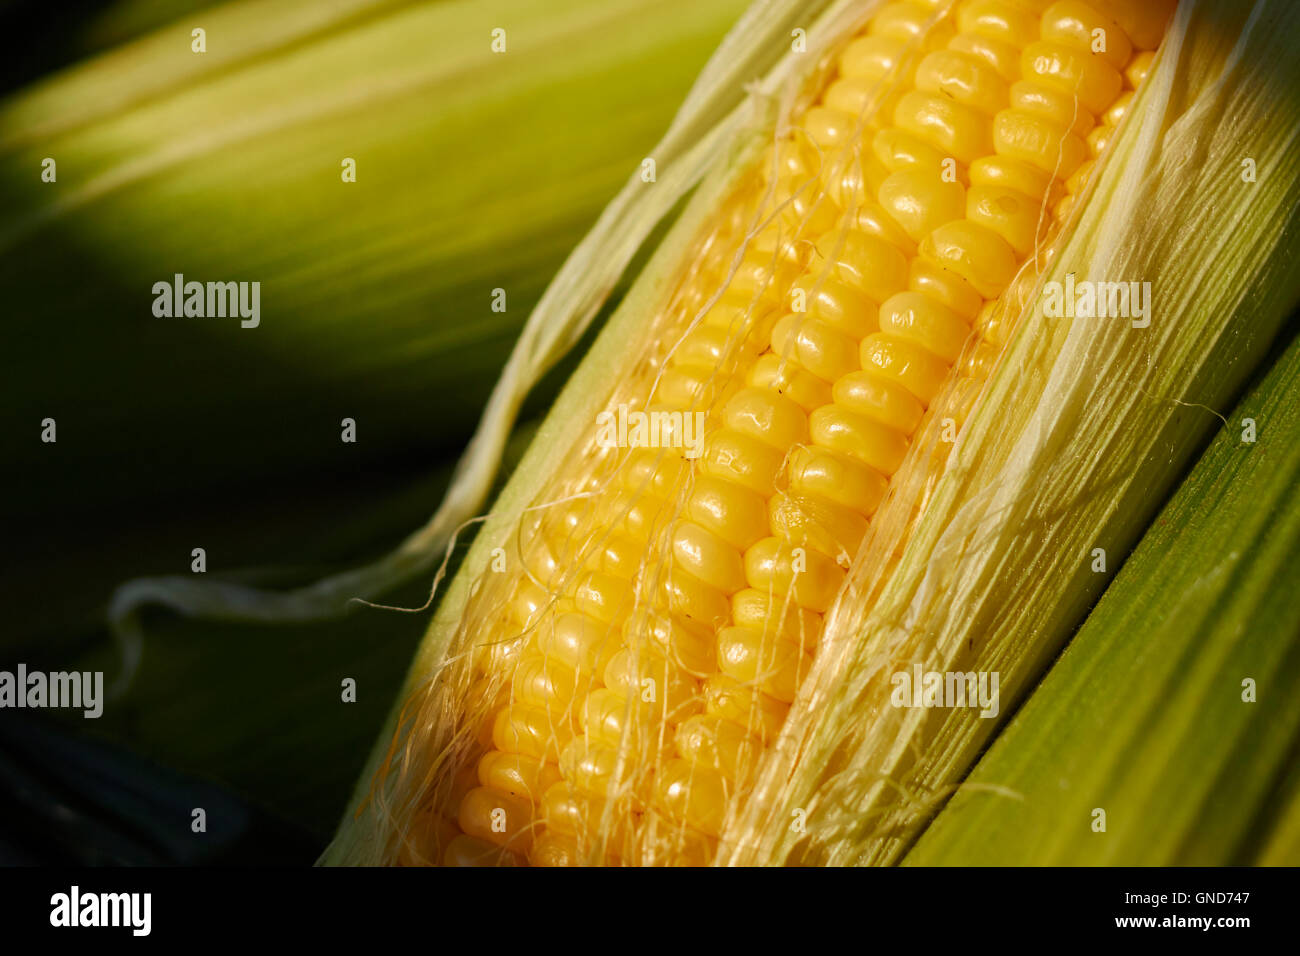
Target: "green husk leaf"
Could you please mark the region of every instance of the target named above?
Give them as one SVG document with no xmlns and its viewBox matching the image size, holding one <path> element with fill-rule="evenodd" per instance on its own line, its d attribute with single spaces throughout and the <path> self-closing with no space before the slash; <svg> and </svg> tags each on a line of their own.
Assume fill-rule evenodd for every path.
<svg viewBox="0 0 1300 956">
<path fill-rule="evenodd" d="M 1261 841 L 1259 849 L 1252 862 L 1266 866 L 1300 866 L 1300 737 L 1293 741 L 1290 755 L 1283 762 L 1289 769 L 1279 788 L 1275 811 L 1271 819 L 1272 825 Z"/>
<path fill-rule="evenodd" d="M 1267 828 L 1267 799 L 1289 765 L 1300 730 L 1300 603 L 1292 585 L 1300 550 L 1300 511 L 1293 504 L 1300 477 L 1300 344 L 1298 339 L 1230 416 L 1214 442 L 1153 525 L 1062 657 L 903 862 L 918 865 L 1220 865 L 1251 863 L 1253 834 Z M 1298 862 L 1283 831 L 1271 851 L 1275 862 Z M 1243 442 L 1244 420 L 1255 422 L 1257 441 Z M 1105 811 L 1105 832 L 1094 832 L 1095 810 Z"/>
</svg>

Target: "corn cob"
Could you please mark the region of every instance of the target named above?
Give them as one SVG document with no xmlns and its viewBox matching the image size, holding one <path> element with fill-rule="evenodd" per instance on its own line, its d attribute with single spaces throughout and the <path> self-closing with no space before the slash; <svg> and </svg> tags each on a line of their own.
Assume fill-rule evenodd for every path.
<svg viewBox="0 0 1300 956">
<path fill-rule="evenodd" d="M 577 449 L 519 529 L 504 573 L 485 573 L 464 617 L 462 648 L 429 691 L 411 702 L 415 724 L 455 727 L 422 780 L 398 858 L 405 863 L 708 863 L 726 818 L 776 734 L 811 662 L 846 570 L 914 437 L 929 419 L 947 419 L 959 430 L 1053 244 L 1148 68 L 1173 5 L 970 0 L 949 11 L 942 4 L 888 3 L 839 52 L 833 73 L 705 229 L 638 362 L 611 402 L 657 413 L 684 440 L 690 413 L 704 412 L 705 438 L 698 460 L 670 448 L 605 449 L 594 439 Z"/>
</svg>

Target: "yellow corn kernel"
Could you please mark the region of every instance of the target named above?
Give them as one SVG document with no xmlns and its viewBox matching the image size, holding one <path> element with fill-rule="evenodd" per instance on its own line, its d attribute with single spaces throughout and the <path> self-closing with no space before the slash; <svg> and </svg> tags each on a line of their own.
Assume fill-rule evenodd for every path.
<svg viewBox="0 0 1300 956">
<path fill-rule="evenodd" d="M 963 277 L 939 264 L 919 255 L 911 261 L 907 289 L 924 293 L 964 318 L 971 319 L 977 314 L 983 302 L 981 294 Z"/>
<path fill-rule="evenodd" d="M 1032 10 L 1008 0 L 972 0 L 960 6 L 957 19 L 959 32 L 973 34 L 993 39 L 1017 47 L 1022 47 L 1038 37 L 1039 23 Z"/>
<path fill-rule="evenodd" d="M 830 405 L 814 412 L 811 419 L 813 437 L 817 445 L 832 451 L 836 451 L 859 461 L 866 466 L 887 476 L 893 474 L 901 464 L 907 448 L 907 439 L 877 422 L 837 405 Z"/>
<path fill-rule="evenodd" d="M 740 725 L 729 720 L 710 715 L 697 715 L 682 723 L 678 729 L 675 738 L 678 751 L 685 760 L 712 770 L 727 780 L 735 781 L 741 777 L 754 765 L 762 747 L 761 742 Z"/>
<path fill-rule="evenodd" d="M 863 368 L 877 373 L 894 383 L 903 387 L 923 404 L 928 405 L 938 391 L 947 372 L 947 366 L 928 352 L 900 339 L 882 334 L 877 334 L 869 337 L 862 343 L 861 356 Z"/>
<path fill-rule="evenodd" d="M 532 842 L 532 815 L 529 803 L 504 793 L 484 787 L 477 787 L 465 795 L 460 804 L 457 821 L 462 832 L 466 835 L 515 852 L 526 853 Z"/>
<path fill-rule="evenodd" d="M 714 329 L 728 340 L 740 333 L 751 310 L 751 298 L 729 291 L 721 296 L 711 307 L 706 310 L 701 318 L 701 326 Z M 697 366 L 703 369 L 713 370 L 716 366 L 713 362 Z M 675 357 L 679 363 L 683 362 L 687 357 L 680 354 Z M 643 452 L 649 449 L 636 449 Z"/>
<path fill-rule="evenodd" d="M 880 204 L 905 231 L 911 239 L 919 241 L 940 225 L 962 216 L 965 205 L 965 191 L 960 183 L 944 181 L 931 173 L 913 169 L 893 173 L 882 184 L 879 195 Z"/>
<path fill-rule="evenodd" d="M 1093 115 L 1084 108 L 1076 97 L 1040 83 L 1022 81 L 1012 84 L 1009 100 L 1010 109 L 1037 116 L 1062 129 L 1066 129 L 1080 137 L 1086 136 L 1095 123 Z M 1044 182 L 1040 194 L 1048 184 Z"/>
<path fill-rule="evenodd" d="M 842 564 L 855 553 L 866 533 L 867 521 L 863 515 L 824 499 L 778 492 L 768 502 L 768 523 L 773 533 L 794 545 L 803 545 L 833 556 Z M 733 596 L 733 614 L 736 601 Z"/>
<path fill-rule="evenodd" d="M 833 397 L 836 404 L 873 419 L 891 429 L 903 434 L 912 434 L 919 425 L 924 409 L 921 403 L 905 389 L 871 373 L 858 371 L 843 377 L 834 384 Z M 932 300 L 926 300 L 930 307 L 945 308 Z"/>
<path fill-rule="evenodd" d="M 716 658 L 712 631 L 689 621 L 654 615 L 647 620 L 635 618 L 627 623 L 628 640 L 634 635 L 642 637 L 647 648 L 675 664 L 691 675 L 701 677 L 716 670 Z"/>
<path fill-rule="evenodd" d="M 829 156 L 822 168 L 822 180 L 826 185 L 827 196 L 842 209 L 852 209 L 862 204 L 870 196 L 874 196 L 880 185 L 889 174 L 889 169 L 872 153 L 856 151 L 849 155 Z"/>
<path fill-rule="evenodd" d="M 945 96 L 915 90 L 901 98 L 893 113 L 896 126 L 939 150 L 947 156 L 953 156 L 964 164 L 990 151 L 990 137 L 986 119 L 980 112 Z"/>
<path fill-rule="evenodd" d="M 673 555 L 682 568 L 708 585 L 730 594 L 744 585 L 743 566 L 736 548 L 701 525 L 690 522 L 679 522 L 673 531 L 672 542 Z"/>
<path fill-rule="evenodd" d="M 577 793 L 604 798 L 615 795 L 616 786 L 615 775 L 619 768 L 620 760 L 618 747 L 576 736 L 565 748 L 559 758 L 559 767 L 564 781 Z"/>
<path fill-rule="evenodd" d="M 860 122 L 856 114 L 824 107 L 814 107 L 808 111 L 803 120 L 802 125 L 810 141 L 821 150 L 829 151 L 847 143 L 857 130 Z"/>
<path fill-rule="evenodd" d="M 1066 44 L 1040 40 L 1027 46 L 1022 55 L 1022 71 L 1025 79 L 1040 82 L 1064 94 L 1076 96 L 1084 108 L 1095 116 L 1104 111 L 1120 92 L 1122 80 L 1118 70 L 1090 52 Z"/>
<path fill-rule="evenodd" d="M 536 839 L 529 853 L 529 861 L 533 866 L 550 867 L 572 867 L 581 866 L 584 861 L 576 840 L 567 835 L 548 830 Z"/>
<path fill-rule="evenodd" d="M 995 297 L 1010 281 L 1017 267 L 1014 251 L 1005 241 L 988 229 L 969 220 L 957 220 L 941 226 L 928 236 L 921 246 L 920 255 L 935 263 L 958 273 L 986 298 Z"/>
<path fill-rule="evenodd" d="M 672 818 L 709 836 L 715 837 L 720 833 L 726 807 L 727 785 L 725 778 L 718 772 L 683 759 L 676 759 L 669 762 L 657 777 L 655 792 L 659 806 Z"/>
<path fill-rule="evenodd" d="M 582 613 L 565 613 L 555 617 L 553 621 L 543 623 L 537 633 L 538 648 L 542 655 L 555 660 L 582 674 L 599 673 L 617 648 L 616 632 L 609 624 Z"/>
<path fill-rule="evenodd" d="M 1006 106 L 1008 85 L 988 63 L 970 55 L 950 50 L 940 50 L 928 54 L 918 66 L 915 78 L 917 88 L 930 93 L 948 97 L 989 117 Z"/>
<path fill-rule="evenodd" d="M 731 429 L 758 439 L 783 452 L 794 444 L 806 441 L 808 433 L 807 415 L 792 401 L 768 389 L 748 388 L 736 394 L 723 409 L 723 422 Z"/>
<path fill-rule="evenodd" d="M 580 612 L 603 623 L 615 623 L 632 607 L 631 583 L 628 579 L 594 570 L 585 575 L 578 583 L 574 598 Z"/>
<path fill-rule="evenodd" d="M 559 767 L 527 755 L 493 750 L 484 754 L 477 766 L 477 778 L 482 786 L 533 803 L 538 802 L 545 790 L 561 778 Z"/>
<path fill-rule="evenodd" d="M 831 401 L 830 387 L 828 383 L 803 369 L 795 362 L 783 360 L 779 354 L 767 353 L 756 362 L 746 381 L 749 386 L 770 388 L 789 398 L 805 411 L 810 411 Z"/>
<path fill-rule="evenodd" d="M 857 341 L 837 331 L 827 323 L 800 315 L 789 315 L 777 322 L 772 335 L 772 345 L 775 353 L 783 358 L 797 362 L 802 367 L 827 383 L 833 382 L 857 367 Z"/>
<path fill-rule="evenodd" d="M 817 551 L 790 545 L 773 536 L 761 540 L 745 552 L 746 576 L 751 587 L 778 595 L 789 592 L 800 607 L 823 613 L 829 608 L 844 578 L 844 573 L 833 559 Z"/>
<path fill-rule="evenodd" d="M 714 432 L 706 439 L 704 452 L 700 459 L 700 469 L 704 474 L 731 481 L 765 497 L 773 492 L 773 481 L 784 457 L 783 453 L 758 440 L 730 429 L 722 428 Z"/>
<path fill-rule="evenodd" d="M 994 232 L 1009 244 L 1018 256 L 1027 256 L 1046 235 L 1049 219 L 1043 214 L 1041 205 L 1016 191 L 1000 187 L 973 186 L 967 197 L 966 218 Z"/>
<path fill-rule="evenodd" d="M 777 700 L 789 703 L 793 701 L 801 678 L 810 668 L 812 658 L 796 644 L 765 636 L 760 632 L 741 627 L 728 627 L 718 633 L 718 658 L 721 671 L 739 682 L 754 685 Z"/>
<path fill-rule="evenodd" d="M 1126 85 L 1129 90 L 1136 90 L 1141 84 L 1149 72 L 1155 56 L 1153 51 L 1147 50 L 1134 56 L 1124 71 Z"/>
<path fill-rule="evenodd" d="M 589 567 L 594 570 L 600 570 L 617 577 L 629 578 L 636 573 L 644 559 L 644 544 L 635 537 L 624 532 L 614 530 L 609 532 L 597 546 L 589 561 Z"/>
<path fill-rule="evenodd" d="M 885 4 L 869 23 L 869 31 L 872 35 L 893 38 L 905 41 L 918 41 L 926 36 L 926 29 L 931 17 L 931 12 L 919 3 L 904 1 Z"/>
<path fill-rule="evenodd" d="M 626 647 L 615 656 L 605 670 L 604 679 L 609 690 L 625 698 L 632 698 L 634 703 L 645 704 L 648 712 L 671 723 L 677 723 L 704 706 L 699 682 L 687 672 L 665 659 L 651 655 L 648 651 L 638 652 Z"/>
<path fill-rule="evenodd" d="M 634 712 L 628 699 L 604 688 L 591 691 L 583 701 L 580 712 L 581 727 L 584 734 L 590 739 L 616 747 L 622 744 L 624 736 L 631 728 L 630 717 Z"/>
<path fill-rule="evenodd" d="M 878 81 L 888 76 L 898 68 L 905 45 L 895 38 L 875 35 L 857 37 L 845 47 L 838 60 L 839 69 L 842 76 L 860 78 L 870 82 Z"/>
<path fill-rule="evenodd" d="M 868 515 L 874 512 L 886 490 L 887 480 L 882 474 L 843 455 L 826 449 L 805 447 L 792 450 L 789 472 L 789 484 L 791 489 L 805 494 L 819 496 Z"/>
<path fill-rule="evenodd" d="M 858 232 L 850 232 L 844 235 L 828 234 L 818 239 L 816 245 L 817 257 L 830 265 L 834 276 L 858 290 L 877 303 L 905 286 L 907 272 L 907 262 L 900 250 L 881 239 Z M 817 268 L 820 263 L 815 261 L 812 268 Z"/>
<path fill-rule="evenodd" d="M 1108 126 L 1115 127 L 1119 126 L 1124 117 L 1131 107 L 1133 99 L 1133 91 L 1127 91 L 1120 94 L 1101 117 L 1103 123 Z"/>
<path fill-rule="evenodd" d="M 1059 192 L 1060 185 L 1051 175 L 1029 164 L 1002 156 L 983 157 L 972 164 L 970 170 L 971 185 L 1005 188 L 1012 190 L 1031 200 L 1051 195 L 1054 187 Z"/>
<path fill-rule="evenodd" d="M 511 614 L 522 630 L 534 625 L 545 610 L 552 605 L 554 598 L 551 592 L 526 576 L 521 581 L 515 591 L 511 605 Z"/>
<path fill-rule="evenodd" d="M 1108 126 L 1098 126 L 1089 134 L 1086 140 L 1090 155 L 1095 158 L 1101 155 L 1109 141 L 1113 128 Z"/>
<path fill-rule="evenodd" d="M 718 674 L 705 681 L 706 713 L 734 722 L 765 742 L 770 742 L 776 735 L 789 710 L 789 705 L 776 700 L 756 689 L 748 687 L 723 674 Z"/>
<path fill-rule="evenodd" d="M 952 39 L 948 45 L 948 49 L 975 57 L 991 67 L 1008 83 L 1018 80 L 1020 74 L 1019 57 L 1019 48 L 1012 44 L 987 36 L 963 32 Z"/>
<path fill-rule="evenodd" d="M 845 283 L 826 275 L 813 276 L 811 273 L 791 286 L 791 312 L 825 322 L 838 331 L 856 339 L 876 330 L 875 317 L 875 305 L 870 298 Z M 860 210 L 855 223 L 871 220 L 871 229 L 862 229 L 864 233 L 876 236 L 894 245 L 910 241 L 894 221 L 878 208 L 867 207 Z M 802 309 L 794 307 L 802 301 Z"/>
<path fill-rule="evenodd" d="M 838 221 L 834 229 L 843 232 L 855 231 L 878 238 L 896 247 L 908 258 L 915 255 L 916 243 L 901 227 L 898 222 L 873 198 L 879 194 L 880 188 L 891 173 L 882 167 L 882 174 L 870 197 L 855 198 L 850 204 L 850 209 Z M 805 288 L 809 285 L 821 286 L 825 281 L 819 277 L 808 276 L 795 284 L 795 289 Z M 792 289 L 792 311 L 804 311 L 794 305 L 794 290 Z M 849 289 L 841 283 L 840 289 Z"/>
<path fill-rule="evenodd" d="M 791 195 L 780 211 L 779 220 L 769 229 L 781 231 L 784 236 L 806 237 L 819 234 L 832 227 L 839 216 L 839 209 L 816 189 L 814 180 L 805 188 Z M 803 247 L 795 243 L 785 247 L 787 251 L 783 258 L 783 268 L 777 281 L 764 289 L 765 301 L 769 301 L 777 297 L 792 277 L 787 267 Z M 763 232 L 756 238 L 753 248 L 761 255 L 771 258 L 771 253 L 764 251 L 765 238 L 770 232 Z"/>
<path fill-rule="evenodd" d="M 429 804 L 420 809 L 412 821 L 412 825 L 401 841 L 396 863 L 401 866 L 424 866 L 436 864 L 441 861 L 449 844 L 458 838 L 467 840 L 472 839 L 461 836 L 458 826 L 440 812 L 440 807 Z M 501 854 L 501 849 L 491 844 L 492 853 Z"/>
<path fill-rule="evenodd" d="M 521 656 L 515 668 L 513 679 L 513 693 L 516 699 L 544 707 L 554 700 L 567 700 L 573 697 L 578 686 L 578 672 L 557 658 L 548 656 L 538 651 L 529 651 Z"/>
<path fill-rule="evenodd" d="M 666 498 L 672 495 L 689 470 L 689 466 L 669 449 L 635 448 L 629 452 L 626 460 L 619 472 L 618 481 L 623 488 L 633 492 L 649 494 L 659 498 Z"/>
<path fill-rule="evenodd" d="M 698 525 L 706 529 L 736 549 L 745 549 L 762 535 L 761 524 L 766 509 L 762 496 L 735 483 L 702 474 L 697 478 L 686 508 L 686 515 Z"/>
<path fill-rule="evenodd" d="M 875 157 L 888 172 L 914 168 L 940 175 L 945 172 L 954 159 L 912 132 L 895 127 L 890 127 L 877 132 L 872 138 L 872 149 Z"/>
<path fill-rule="evenodd" d="M 776 636 L 809 650 L 816 645 L 820 636 L 822 619 L 821 615 L 800 606 L 784 594 L 778 595 L 748 587 L 732 597 L 734 624 L 768 635 Z"/>
<path fill-rule="evenodd" d="M 571 721 L 567 715 L 557 715 L 542 707 L 519 702 L 515 702 L 498 712 L 493 727 L 493 744 L 500 751 L 528 756 L 547 762 L 554 762 L 562 749 L 573 736 Z"/>
<path fill-rule="evenodd" d="M 669 610 L 674 614 L 705 626 L 715 627 L 725 620 L 729 605 L 727 595 L 678 567 L 672 567 L 663 581 L 663 594 Z"/>
<path fill-rule="evenodd" d="M 827 90 L 824 101 L 830 110 L 839 112 L 856 119 L 866 112 L 879 109 L 885 102 L 886 92 L 874 81 L 861 77 L 845 76 L 832 84 Z"/>
<path fill-rule="evenodd" d="M 541 815 L 548 830 L 580 839 L 591 839 L 605 809 L 605 801 L 601 798 L 583 794 L 566 781 L 561 781 L 548 789 L 542 797 Z"/>
<path fill-rule="evenodd" d="M 1091 0 L 1099 12 L 1119 24 L 1135 46 L 1141 50 L 1153 50 L 1158 46 L 1176 6 L 1177 0 L 1142 0 L 1138 3 L 1131 0 Z"/>
<path fill-rule="evenodd" d="M 1060 0 L 1044 12 L 1041 23 L 1041 34 L 1043 39 L 1069 45 L 1078 49 L 1094 51 L 1117 70 L 1122 70 L 1129 61 L 1133 51 L 1129 38 L 1115 22 L 1101 13 L 1093 6 L 1080 0 Z"/>
<path fill-rule="evenodd" d="M 1067 181 L 1066 187 L 1069 194 L 1076 194 L 1082 191 L 1085 187 L 1095 166 L 1095 160 L 1088 160 L 1077 169 Z"/>
<path fill-rule="evenodd" d="M 916 292 L 901 292 L 882 303 L 880 311 L 880 330 L 917 345 L 949 364 L 955 361 L 969 335 L 970 327 L 961 317 L 946 307 Z M 892 427 L 891 423 L 886 420 L 885 425 Z"/>
<path fill-rule="evenodd" d="M 999 155 L 1027 163 L 1057 179 L 1067 178 L 1086 158 L 1087 150 L 1083 140 L 1068 131 L 1063 136 L 1061 129 L 1042 117 L 1019 110 L 1006 110 L 995 116 L 993 136 L 995 148 Z"/>
</svg>

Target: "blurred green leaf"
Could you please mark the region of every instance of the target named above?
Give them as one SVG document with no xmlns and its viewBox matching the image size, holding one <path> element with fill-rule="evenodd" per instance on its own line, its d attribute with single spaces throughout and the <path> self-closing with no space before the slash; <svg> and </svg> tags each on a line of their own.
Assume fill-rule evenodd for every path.
<svg viewBox="0 0 1300 956">
<path fill-rule="evenodd" d="M 134 495 L 158 505 L 216 489 L 257 491 L 270 473 L 309 476 L 340 461 L 339 420 L 356 418 L 361 438 L 352 457 L 373 468 L 410 449 L 451 454 L 464 442 L 525 315 L 558 264 L 656 139 L 739 3 L 458 1 L 410 5 L 333 30 L 287 18 L 270 32 L 254 14 L 261 4 L 231 4 L 211 12 L 208 55 L 190 54 L 188 29 L 172 27 L 138 42 L 126 57 L 109 55 L 0 104 L 0 281 L 12 319 L 6 324 L 7 396 L 0 413 L 2 448 L 31 524 L 51 512 L 84 514 Z M 256 330 L 218 319 L 160 319 L 152 315 L 153 284 L 181 272 L 192 279 L 261 281 L 262 323 Z M 57 448 L 39 442 L 39 422 L 49 415 L 60 423 Z M 490 53 L 490 29 L 508 27 L 508 53 Z M 39 179 L 44 157 L 57 160 L 57 183 Z M 344 157 L 357 160 L 357 183 L 340 181 Z M 507 291 L 507 312 L 491 310 L 496 287 Z M 276 9 L 312 11 L 316 3 L 279 4 Z M 219 70 L 191 66 L 227 56 Z"/>
</svg>

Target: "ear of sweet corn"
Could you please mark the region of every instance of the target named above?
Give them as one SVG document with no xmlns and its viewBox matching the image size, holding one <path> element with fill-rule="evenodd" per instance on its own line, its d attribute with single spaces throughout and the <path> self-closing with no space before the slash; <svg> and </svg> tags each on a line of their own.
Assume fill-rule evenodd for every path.
<svg viewBox="0 0 1300 956">
<path fill-rule="evenodd" d="M 1284 824 L 1259 848 L 1272 823 L 1269 811 L 1285 807 L 1284 777 L 1300 740 L 1300 701 L 1292 691 L 1300 680 L 1300 608 L 1292 587 L 1300 546 L 1300 514 L 1292 505 L 1300 474 L 1300 342 L 1294 342 L 1266 377 L 1230 414 L 1211 447 L 1150 529 L 1057 664 L 903 862 L 918 865 L 1211 865 L 1300 861 Z"/>
<path fill-rule="evenodd" d="M 850 12 L 834 6 L 819 24 L 834 39 L 769 152 L 751 144 L 759 168 L 721 168 L 697 198 L 579 373 L 519 479 L 497 505 L 470 571 L 454 582 L 414 670 L 389 769 L 377 777 L 357 824 L 345 826 L 330 859 L 423 862 L 727 862 L 887 860 L 925 814 L 889 798 L 957 773 L 982 734 L 967 724 L 935 733 L 937 722 L 887 711 L 887 664 L 969 651 L 1002 659 L 1010 640 L 1013 679 L 1042 666 L 1091 591 L 1065 554 L 1054 582 L 1024 597 L 1059 604 L 1045 629 L 1012 618 L 1027 571 L 1063 536 L 1118 524 L 1110 545 L 1120 555 L 1127 545 L 1124 523 L 1143 513 L 1131 495 L 1170 478 L 1152 443 L 1195 433 L 1187 418 L 1151 401 L 1123 473 L 1108 476 L 1112 491 L 1081 502 L 1076 489 L 1046 473 L 1048 451 L 1066 459 L 1103 438 L 1079 411 L 1078 366 L 1085 353 L 1110 364 L 1127 387 L 1169 387 L 1168 369 L 1149 375 L 1151 357 L 1166 358 L 1181 379 L 1203 367 L 1168 324 L 1138 349 L 1140 332 L 1058 323 L 1047 327 L 1039 308 L 1020 316 L 1040 269 L 1059 273 L 1063 263 L 1155 275 L 1156 247 L 1176 241 L 1128 221 L 1141 194 L 1179 215 L 1156 143 L 1169 140 L 1178 110 L 1168 102 L 1172 76 L 1189 83 L 1193 66 L 1170 56 L 1154 107 L 1108 132 L 1147 92 L 1122 99 L 1123 69 L 1140 80 L 1149 61 L 1114 22 L 1127 19 L 1136 39 L 1151 25 L 1133 10 L 1098 11 L 1076 5 L 960 4 L 955 12 L 903 3 L 882 6 L 861 32 Z M 612 403 L 607 382 L 622 383 L 612 394 L 665 412 L 706 409 L 709 424 L 699 458 L 595 452 L 586 424 Z M 1036 553 L 974 546 L 977 523 L 954 554 L 933 551 L 956 507 L 1001 508 L 1020 513 L 1001 527 L 1002 544 L 1036 539 Z M 1255 224 L 1268 271 L 1287 215 L 1277 205 L 1295 177 L 1276 182 Z M 507 543 L 524 567 L 504 583 L 486 574 L 483 547 Z M 1207 343 L 1218 339 L 1223 305 L 1241 300 L 1240 286 L 1195 315 Z M 959 450 L 976 457 L 950 473 L 937 446 L 940 434 L 967 425 Z M 1093 19 L 1115 36 L 1114 64 L 1086 49 Z M 1276 326 L 1277 301 L 1260 302 L 1255 355 Z M 1029 322 L 966 421 L 1012 327 Z M 1053 263 L 1048 255 L 1017 271 L 1064 224 L 1068 242 Z M 981 611 L 989 628 L 977 652 L 960 604 Z M 1083 167 L 1116 140 L 1120 164 Z M 1057 494 L 1055 512 L 1027 500 L 1043 490 Z M 1174 27 L 1179 42 L 1199 39 L 1189 23 Z M 933 624 L 900 628 L 897 622 L 931 615 Z M 934 576 L 957 577 L 952 592 L 942 593 Z"/>
</svg>

